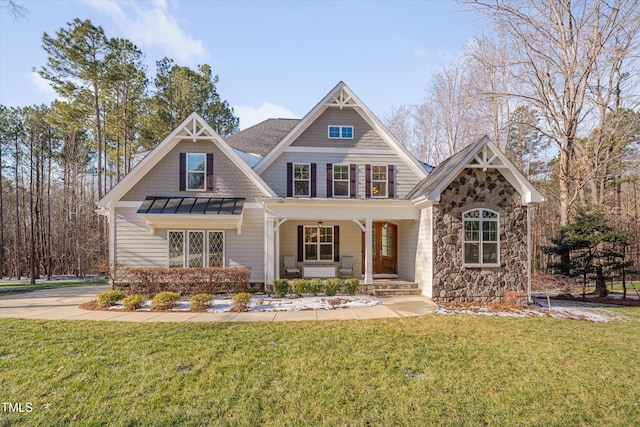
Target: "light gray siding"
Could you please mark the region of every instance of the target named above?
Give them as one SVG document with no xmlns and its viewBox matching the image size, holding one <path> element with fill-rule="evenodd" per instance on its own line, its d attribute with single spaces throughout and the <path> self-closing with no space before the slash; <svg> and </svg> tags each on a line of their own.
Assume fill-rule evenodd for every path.
<svg viewBox="0 0 640 427">
<path fill-rule="evenodd" d="M 416 253 L 418 242 L 419 223 L 416 221 L 409 220 L 407 221 L 398 221 L 398 246 L 397 250 L 398 254 L 398 278 L 404 280 L 411 281 L 415 281 Z"/>
<path fill-rule="evenodd" d="M 362 273 L 362 267 L 361 230 L 356 224 L 351 221 L 336 221 L 324 220 L 324 226 L 340 226 L 340 260 L 344 256 L 354 256 L 354 277 L 360 277 Z M 291 220 L 283 224 L 280 228 L 280 255 L 281 277 L 285 255 L 293 255 L 297 260 L 297 226 L 302 225 L 316 226 L 316 221 L 312 220 L 306 221 L 295 221 Z"/>
<path fill-rule="evenodd" d="M 155 233 L 148 227 L 144 218 L 140 215 L 136 213 L 137 208 L 130 208 L 116 208 L 115 215 L 115 260 L 116 264 L 121 264 L 133 267 L 167 267 L 167 255 L 166 230 L 156 230 Z"/>
<path fill-rule="evenodd" d="M 146 196 L 231 197 L 244 197 L 251 201 L 264 196 L 251 180 L 210 140 L 197 140 L 196 142 L 190 141 L 181 141 L 144 176 L 133 186 L 121 200 L 128 201 L 140 201 L 145 200 Z M 213 153 L 213 160 L 214 190 L 205 192 L 189 191 L 179 191 L 179 171 L 180 163 L 179 156 L 181 152 L 188 153 Z"/>
<path fill-rule="evenodd" d="M 357 198 L 365 198 L 365 164 L 380 165 L 394 165 L 395 191 L 395 199 L 402 199 L 422 179 L 395 154 L 355 154 L 333 153 L 328 150 L 319 150 L 313 153 L 286 152 L 277 158 L 261 175 L 262 179 L 281 197 L 286 197 L 287 189 L 287 163 L 316 163 L 317 171 L 316 181 L 317 185 L 317 197 L 324 199 L 327 195 L 327 171 L 326 167 L 327 163 L 338 164 L 357 164 Z"/>
<path fill-rule="evenodd" d="M 142 216 L 136 213 L 137 208 L 116 208 L 115 223 L 115 262 L 134 267 L 167 267 L 167 255 L 168 251 L 167 234 L 168 229 L 159 229 L 151 230 Z M 226 266 L 247 266 L 252 268 L 251 282 L 264 282 L 264 215 L 262 209 L 256 209 L 244 208 L 243 223 L 240 236 L 235 229 L 225 229 L 225 259 Z M 183 227 L 173 227 L 172 230 L 202 230 L 202 227 L 192 228 L 186 221 Z M 209 229 L 218 230 L 213 223 Z"/>
<path fill-rule="evenodd" d="M 418 230 L 417 245 L 415 255 L 415 280 L 419 285 L 422 290 L 423 296 L 432 297 L 433 269 L 433 261 L 434 257 L 433 250 L 433 211 L 431 206 L 420 210 L 420 214 L 418 222 Z"/>
<path fill-rule="evenodd" d="M 315 147 L 368 148 L 386 149 L 390 148 L 385 142 L 355 110 L 351 108 L 340 109 L 336 108 L 327 108 L 292 144 L 292 146 Z M 353 126 L 353 139 L 328 139 L 328 125 Z"/>
</svg>

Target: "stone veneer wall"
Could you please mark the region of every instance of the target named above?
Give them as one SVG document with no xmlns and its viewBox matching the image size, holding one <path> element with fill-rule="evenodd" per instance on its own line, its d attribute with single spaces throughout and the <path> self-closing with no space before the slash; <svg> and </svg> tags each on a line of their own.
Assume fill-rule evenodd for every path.
<svg viewBox="0 0 640 427">
<path fill-rule="evenodd" d="M 437 301 L 450 302 L 478 301 L 485 302 L 503 302 L 503 295 L 508 292 L 516 292 L 526 299 L 528 286 L 527 275 L 527 208 L 521 205 L 521 196 L 498 170 L 464 169 L 441 194 L 440 204 L 434 206 L 434 256 L 433 299 Z M 486 208 L 499 212 L 500 252 L 500 267 L 486 268 L 465 268 L 462 264 L 462 213 L 475 208 Z"/>
</svg>

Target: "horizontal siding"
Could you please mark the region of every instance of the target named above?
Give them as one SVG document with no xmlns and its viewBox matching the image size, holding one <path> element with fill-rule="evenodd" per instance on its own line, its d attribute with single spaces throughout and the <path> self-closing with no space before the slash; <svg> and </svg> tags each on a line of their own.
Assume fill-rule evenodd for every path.
<svg viewBox="0 0 640 427">
<path fill-rule="evenodd" d="M 137 208 L 116 208 L 115 215 L 116 225 L 115 234 L 116 238 L 115 253 L 115 259 L 116 263 L 136 267 L 166 267 L 167 257 L 166 230 L 157 230 L 153 233 L 142 216 L 136 213 Z"/>
<path fill-rule="evenodd" d="M 261 209 L 249 209 L 245 208 L 243 215 L 243 223 L 240 236 L 233 230 L 226 230 L 226 262 L 227 266 L 246 266 L 251 267 L 251 282 L 264 282 L 264 211 Z"/>
<path fill-rule="evenodd" d="M 356 164 L 358 180 L 357 185 L 357 198 L 365 198 L 365 164 L 382 165 L 394 165 L 395 173 L 395 198 L 402 199 L 409 193 L 421 179 L 397 155 L 381 154 L 348 154 L 332 153 L 328 150 L 320 151 L 315 153 L 285 152 L 272 163 L 261 175 L 264 181 L 281 197 L 286 197 L 287 182 L 286 163 L 317 163 L 317 197 L 323 198 L 327 196 L 326 191 L 326 183 L 327 177 L 326 164 Z"/>
<path fill-rule="evenodd" d="M 167 229 L 157 229 L 153 231 L 148 227 L 144 218 L 136 213 L 137 208 L 116 208 L 116 242 L 115 249 L 116 263 L 123 264 L 134 267 L 167 267 Z M 240 236 L 235 229 L 225 230 L 225 248 L 226 266 L 247 266 L 252 268 L 251 282 L 264 282 L 264 217 L 262 209 L 252 209 L 244 208 L 243 224 Z M 185 222 L 184 230 L 194 229 Z"/>
<path fill-rule="evenodd" d="M 362 270 L 361 231 L 359 227 L 351 221 L 336 221 L 324 220 L 324 226 L 340 226 L 340 260 L 344 256 L 354 256 L 354 277 L 360 277 Z M 283 271 L 284 259 L 285 254 L 293 256 L 297 259 L 297 226 L 302 225 L 314 226 L 317 225 L 316 221 L 311 220 L 309 221 L 288 221 L 280 227 L 280 260 L 281 272 Z"/>
<path fill-rule="evenodd" d="M 398 277 L 403 280 L 411 281 L 415 281 L 416 249 L 418 242 L 418 234 L 419 226 L 417 221 L 399 221 L 398 226 L 398 246 L 397 250 L 398 254 Z"/>
<path fill-rule="evenodd" d="M 415 281 L 419 284 L 423 294 L 428 297 L 432 297 L 433 263 L 434 256 L 433 251 L 433 238 L 432 207 L 428 207 L 420 210 L 420 218 L 418 222 L 417 245 L 415 253 Z"/>
</svg>

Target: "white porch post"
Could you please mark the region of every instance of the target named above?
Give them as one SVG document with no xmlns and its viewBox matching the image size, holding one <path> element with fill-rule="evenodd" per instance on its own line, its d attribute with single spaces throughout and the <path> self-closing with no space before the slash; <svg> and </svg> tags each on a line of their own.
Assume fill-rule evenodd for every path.
<svg viewBox="0 0 640 427">
<path fill-rule="evenodd" d="M 373 284 L 373 265 L 372 242 L 372 218 L 368 217 L 365 220 L 365 237 L 364 241 L 365 249 L 365 269 L 364 284 Z"/>
<path fill-rule="evenodd" d="M 275 277 L 275 245 L 274 238 L 275 234 L 274 229 L 274 216 L 266 213 L 265 214 L 265 285 L 272 284 Z"/>
</svg>

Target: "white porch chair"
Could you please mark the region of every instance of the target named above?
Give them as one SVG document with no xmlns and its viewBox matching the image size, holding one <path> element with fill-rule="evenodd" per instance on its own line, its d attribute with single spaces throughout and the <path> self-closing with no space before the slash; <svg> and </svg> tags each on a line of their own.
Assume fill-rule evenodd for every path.
<svg viewBox="0 0 640 427">
<path fill-rule="evenodd" d="M 284 256 L 284 269 L 285 275 L 292 275 L 295 277 L 300 277 L 301 273 L 300 269 L 296 267 L 295 257 L 293 256 Z"/>
<path fill-rule="evenodd" d="M 342 258 L 342 262 L 340 266 L 339 272 L 340 278 L 341 276 L 342 278 L 343 274 L 348 274 L 348 278 L 353 276 L 353 270 L 354 260 L 353 256 L 343 256 Z"/>
</svg>

